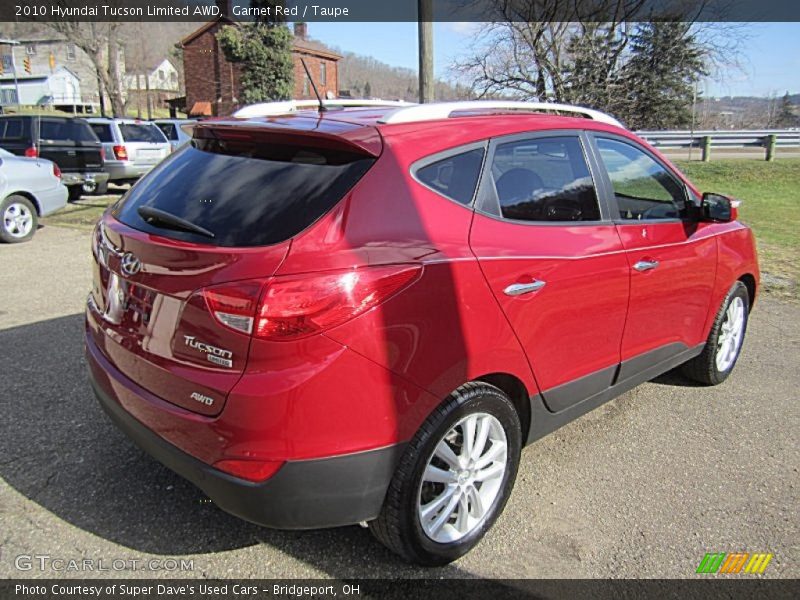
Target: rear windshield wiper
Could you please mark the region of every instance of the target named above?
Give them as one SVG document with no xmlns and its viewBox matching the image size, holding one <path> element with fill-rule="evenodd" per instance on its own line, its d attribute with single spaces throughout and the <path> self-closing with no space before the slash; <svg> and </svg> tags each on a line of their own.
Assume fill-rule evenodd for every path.
<svg viewBox="0 0 800 600">
<path fill-rule="evenodd" d="M 147 223 L 157 227 L 181 230 L 199 234 L 211 238 L 215 237 L 214 233 L 202 227 L 182 218 L 162 210 L 148 206 L 140 206 L 137 210 L 138 213 Z"/>
</svg>

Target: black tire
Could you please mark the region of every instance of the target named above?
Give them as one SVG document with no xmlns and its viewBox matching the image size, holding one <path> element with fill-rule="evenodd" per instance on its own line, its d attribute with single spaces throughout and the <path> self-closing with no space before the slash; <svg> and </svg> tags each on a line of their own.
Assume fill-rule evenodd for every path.
<svg viewBox="0 0 800 600">
<path fill-rule="evenodd" d="M 487 383 L 467 383 L 455 391 L 428 418 L 409 444 L 397 467 L 389 488 L 379 517 L 369 523 L 370 530 L 381 543 L 410 562 L 426 566 L 439 566 L 447 564 L 467 553 L 482 539 L 501 513 L 512 490 L 518 469 L 522 437 L 519 417 L 511 401 L 501 390 Z M 487 413 L 497 419 L 505 432 L 507 445 L 506 468 L 496 497 L 480 522 L 462 538 L 448 543 L 437 543 L 425 533 L 418 517 L 418 501 L 423 473 L 438 443 L 462 418 L 477 413 Z"/>
<path fill-rule="evenodd" d="M 701 383 L 708 385 L 717 385 L 725 381 L 735 367 L 743 345 L 749 318 L 749 311 L 750 301 L 748 292 L 746 287 L 741 281 L 737 281 L 731 288 L 720 306 L 711 329 L 703 352 L 683 365 L 682 370 L 687 377 Z M 744 320 L 741 340 L 736 350 L 736 354 L 729 366 L 723 370 L 718 369 L 716 358 L 720 343 L 720 337 L 728 308 L 737 298 L 741 299 L 744 311 Z"/>
<path fill-rule="evenodd" d="M 80 199 L 83 193 L 82 185 L 74 185 L 68 187 L 68 202 L 74 202 Z"/>
<path fill-rule="evenodd" d="M 18 195 L 10 195 L 0 202 L 0 241 L 7 243 L 19 243 L 29 241 L 34 235 L 38 226 L 38 217 L 36 209 L 34 205 L 28 198 Z M 26 235 L 22 236 L 18 235 L 19 230 L 16 223 L 6 222 L 6 211 L 13 205 L 23 207 L 30 220 L 30 229 Z"/>
</svg>

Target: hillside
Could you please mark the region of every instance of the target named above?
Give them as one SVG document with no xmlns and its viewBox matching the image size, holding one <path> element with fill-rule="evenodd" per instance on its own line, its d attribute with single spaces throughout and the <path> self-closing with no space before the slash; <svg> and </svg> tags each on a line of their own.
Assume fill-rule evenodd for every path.
<svg viewBox="0 0 800 600">
<path fill-rule="evenodd" d="M 415 70 L 390 66 L 371 57 L 337 50 L 343 57 L 339 64 L 339 88 L 354 97 L 372 97 L 386 99 L 400 99 L 412 101 L 418 100 L 418 78 Z M 468 89 L 462 86 L 455 86 L 438 79 L 435 86 L 435 95 L 437 100 L 449 100 L 466 99 L 470 97 Z"/>
</svg>

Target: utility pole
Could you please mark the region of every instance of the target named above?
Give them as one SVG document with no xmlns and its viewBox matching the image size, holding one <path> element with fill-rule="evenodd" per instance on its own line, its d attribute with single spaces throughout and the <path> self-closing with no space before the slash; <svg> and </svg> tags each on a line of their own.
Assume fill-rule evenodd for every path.
<svg viewBox="0 0 800 600">
<path fill-rule="evenodd" d="M 433 35 L 433 13 L 432 0 L 418 0 L 418 26 L 419 48 L 419 102 L 424 103 L 434 101 Z"/>
<path fill-rule="evenodd" d="M 11 66 L 14 79 L 15 90 L 16 96 L 16 104 L 18 112 L 20 108 L 20 93 L 18 80 L 17 76 L 15 58 L 14 54 L 14 50 L 15 46 L 19 45 L 19 41 L 8 39 L 0 39 L 0 45 L 9 45 L 11 49 Z"/>
</svg>

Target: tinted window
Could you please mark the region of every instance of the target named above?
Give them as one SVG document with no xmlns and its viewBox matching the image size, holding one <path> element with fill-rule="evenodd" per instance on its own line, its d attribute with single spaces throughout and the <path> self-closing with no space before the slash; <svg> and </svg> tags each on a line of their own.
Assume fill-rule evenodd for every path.
<svg viewBox="0 0 800 600">
<path fill-rule="evenodd" d="M 0 138 L 7 139 L 20 139 L 23 135 L 23 123 L 21 119 L 5 119 L 0 122 Z"/>
<path fill-rule="evenodd" d="M 60 120 L 42 119 L 40 123 L 40 139 L 44 141 L 62 141 L 85 142 L 96 142 L 99 141 L 86 121 L 68 119 Z"/>
<path fill-rule="evenodd" d="M 484 153 L 484 148 L 478 148 L 446 158 L 420 168 L 416 172 L 417 178 L 427 186 L 445 196 L 462 204 L 467 205 L 471 203 L 478 180 Z"/>
<path fill-rule="evenodd" d="M 157 125 L 162 132 L 168 139 L 173 141 L 178 139 L 176 128 L 173 123 L 158 123 Z"/>
<path fill-rule="evenodd" d="M 103 142 L 108 143 L 113 142 L 113 139 L 110 125 L 106 124 L 98 123 L 92 123 L 91 125 L 92 129 L 102 143 Z"/>
<path fill-rule="evenodd" d="M 334 206 L 375 161 L 360 155 L 296 146 L 263 143 L 251 145 L 220 140 L 203 139 L 197 140 L 162 163 L 134 187 L 114 213 L 117 218 L 132 227 L 145 231 L 192 242 L 228 246 L 254 246 L 274 244 L 286 240 L 306 228 Z M 156 208 L 189 221 L 214 233 L 213 239 L 189 232 L 158 228 L 144 221 L 136 210 L 144 205 Z"/>
<path fill-rule="evenodd" d="M 648 154 L 628 143 L 605 138 L 598 138 L 597 142 L 601 157 L 612 183 L 621 218 L 627 220 L 680 218 L 686 202 L 684 189 L 669 172 Z"/>
<path fill-rule="evenodd" d="M 120 123 L 118 126 L 121 134 L 124 141 L 129 142 L 142 142 L 163 143 L 166 141 L 160 130 L 154 124 L 130 124 Z"/>
<path fill-rule="evenodd" d="M 501 213 L 504 218 L 526 221 L 593 221 L 600 220 L 598 201 L 579 137 L 547 137 L 511 142 L 498 145 L 492 163 L 492 174 L 499 201 Z"/>
</svg>

